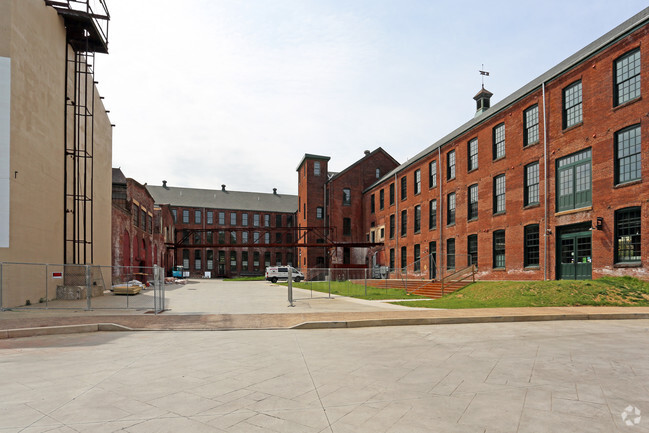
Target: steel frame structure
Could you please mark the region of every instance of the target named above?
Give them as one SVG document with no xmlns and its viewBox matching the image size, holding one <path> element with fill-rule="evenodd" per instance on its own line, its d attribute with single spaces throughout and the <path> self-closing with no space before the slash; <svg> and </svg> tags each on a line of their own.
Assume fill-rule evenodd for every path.
<svg viewBox="0 0 649 433">
<path fill-rule="evenodd" d="M 370 242 L 336 242 L 331 240 L 325 233 L 335 232 L 335 227 L 319 227 L 310 226 L 306 227 L 235 227 L 219 229 L 184 229 L 176 231 L 176 242 L 165 243 L 169 249 L 176 249 L 188 247 L 197 248 L 253 248 L 257 247 L 270 248 L 323 248 L 354 247 L 377 248 L 383 247 L 384 243 Z M 294 242 L 286 243 L 263 243 L 261 235 L 257 242 L 239 243 L 226 242 L 222 243 L 215 242 L 211 243 L 187 243 L 195 233 L 210 232 L 214 233 L 225 232 L 227 241 L 229 232 L 258 232 L 262 234 L 274 232 L 275 233 L 297 233 L 298 235 Z M 315 243 L 299 242 L 309 235 L 319 236 L 325 241 L 322 243 Z M 179 234 L 182 234 L 179 240 Z"/>
<path fill-rule="evenodd" d="M 63 19 L 66 29 L 65 66 L 64 135 L 64 199 L 63 257 L 66 264 L 88 264 L 94 261 L 94 131 L 95 94 L 94 65 L 96 52 L 108 53 L 108 24 L 110 17 L 105 0 L 45 0 L 45 4 L 54 8 Z"/>
</svg>

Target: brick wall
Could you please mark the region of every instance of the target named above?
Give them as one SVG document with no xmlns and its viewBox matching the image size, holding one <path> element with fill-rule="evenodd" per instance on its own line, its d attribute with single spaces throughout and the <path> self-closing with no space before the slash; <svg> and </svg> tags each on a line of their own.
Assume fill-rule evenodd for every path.
<svg viewBox="0 0 649 433">
<path fill-rule="evenodd" d="M 164 241 L 161 234 L 155 232 L 154 203 L 153 199 L 144 186 L 129 177 L 126 181 L 126 201 L 113 199 L 111 228 L 112 240 L 112 266 L 117 267 L 121 266 L 132 267 L 127 271 L 121 271 L 115 267 L 113 271 L 113 276 L 118 279 L 128 272 L 137 272 L 151 274 L 149 268 L 154 265 L 164 265 L 162 259 L 165 254 Z M 137 224 L 135 224 L 134 211 L 138 211 Z M 141 223 L 143 214 L 145 218 L 145 227 Z"/>
<path fill-rule="evenodd" d="M 270 265 L 286 264 L 295 260 L 294 248 L 287 246 L 266 246 L 265 234 L 269 233 L 269 244 L 289 243 L 287 235 L 291 234 L 292 243 L 295 241 L 295 232 L 287 228 L 289 217 L 293 221 L 291 225 L 295 226 L 295 214 L 291 213 L 205 208 L 170 206 L 170 210 L 175 210 L 177 214 L 175 225 L 175 242 L 179 242 L 184 236 L 185 230 L 194 230 L 185 244 L 175 249 L 175 264 L 183 265 L 183 253 L 188 250 L 189 258 L 189 270 L 191 277 L 202 277 L 206 271 L 211 272 L 212 277 L 230 277 L 245 274 L 263 274 L 266 265 L 265 258 L 266 253 L 270 254 Z M 248 244 L 241 246 L 243 230 L 248 233 Z M 183 222 L 183 211 L 189 211 L 189 223 Z M 236 266 L 231 266 L 231 252 L 236 253 Z M 196 250 L 200 255 L 200 267 L 196 270 Z M 243 252 L 248 253 L 247 266 L 243 266 Z M 254 233 L 259 233 L 259 238 L 255 246 L 250 246 L 254 241 Z M 212 224 L 208 223 L 207 212 L 213 212 Z M 195 215 L 198 210 L 201 214 L 200 224 L 196 222 Z M 281 216 L 283 225 L 277 226 L 277 214 Z M 247 214 L 248 224 L 243 226 L 243 214 Z M 265 227 L 265 215 L 269 215 L 270 225 Z M 236 215 L 236 224 L 231 224 L 231 214 Z M 260 258 L 257 267 L 254 263 L 255 253 Z M 221 211 L 224 215 L 223 225 L 218 219 Z M 255 215 L 259 215 L 259 225 L 255 226 Z M 276 242 L 278 232 L 282 237 L 281 242 Z M 231 232 L 235 233 L 236 240 L 232 243 Z M 210 253 L 212 255 L 212 267 L 208 262 Z M 212 243 L 208 238 L 208 231 L 212 233 Z M 225 258 L 221 263 L 220 257 Z M 281 259 L 277 260 L 278 253 Z"/>
<path fill-rule="evenodd" d="M 395 178 L 387 179 L 365 193 L 363 208 L 369 209 L 369 197 L 374 194 L 377 201 L 375 213 L 366 212 L 362 232 L 368 233 L 373 222 L 376 227 L 385 226 L 385 247 L 378 255 L 380 264 L 388 265 L 390 248 L 395 248 L 396 266 L 400 266 L 400 247 L 407 247 L 407 264 L 413 263 L 414 245 L 420 244 L 423 259 L 428 253 L 429 242 L 436 241 L 440 270 L 447 265 L 446 240 L 453 237 L 456 244 L 456 269 L 467 264 L 467 236 L 477 234 L 479 277 L 483 279 L 543 279 L 545 272 L 548 279 L 557 278 L 557 231 L 572 224 L 582 223 L 595 225 L 597 217 L 603 218 L 603 230 L 592 230 L 592 276 L 613 275 L 633 275 L 649 279 L 649 266 L 645 260 L 641 266 L 623 267 L 614 263 L 614 211 L 631 206 L 640 206 L 642 210 L 642 252 L 649 252 L 649 189 L 645 184 L 649 176 L 649 105 L 646 101 L 649 94 L 649 80 L 645 71 L 649 70 L 648 30 L 646 26 L 545 84 L 545 104 L 542 88 L 538 88 L 499 112 L 484 119 L 481 123 L 401 170 Z M 592 206 L 567 212 L 556 212 L 556 164 L 558 159 L 588 148 L 592 149 Z M 615 131 L 640 123 L 642 134 L 642 180 L 622 186 L 614 185 Z M 642 97 L 619 107 L 613 107 L 613 64 L 618 57 L 637 47 L 641 47 Z M 583 122 L 567 129 L 563 128 L 563 92 L 565 87 L 581 79 L 583 99 Z M 524 226 L 538 223 L 540 238 L 540 265 L 524 267 Z M 540 203 L 524 207 L 524 169 L 531 162 L 539 162 L 539 183 Z M 539 141 L 524 147 L 524 111 L 535 104 L 539 109 Z M 503 173 L 506 179 L 505 212 L 493 214 L 493 178 Z M 505 268 L 494 269 L 493 248 L 493 232 L 497 230 L 505 230 L 506 244 Z M 501 122 L 506 126 L 505 157 L 497 160 L 492 159 L 493 128 Z M 478 218 L 468 221 L 468 186 L 478 184 Z M 478 168 L 468 171 L 468 141 L 478 139 Z M 446 219 L 448 193 L 456 194 L 456 223 L 448 226 Z M 447 154 L 455 150 L 456 162 L 456 177 L 447 181 Z M 431 229 L 428 224 L 429 201 L 437 199 L 437 228 Z M 437 187 L 429 188 L 428 182 L 429 164 L 432 160 L 438 163 Z M 544 138 L 543 115 L 547 113 L 547 197 L 545 193 Z M 414 233 L 414 206 L 421 206 L 421 231 Z M 415 195 L 413 188 L 415 170 L 421 170 L 422 192 Z M 402 210 L 408 210 L 407 235 L 399 235 Z M 389 239 L 389 217 L 392 213 L 397 217 L 395 239 Z M 400 200 L 400 183 L 403 176 L 407 177 L 407 198 Z M 389 186 L 395 182 L 395 205 L 389 205 Z M 385 191 L 385 209 L 379 210 L 378 201 L 381 188 Z M 546 203 L 548 236 L 544 238 Z M 544 262 L 546 241 L 548 264 Z"/>
<path fill-rule="evenodd" d="M 306 157 L 298 170 L 298 186 L 300 201 L 300 207 L 298 211 L 298 220 L 302 226 L 318 227 L 328 226 L 327 236 L 330 241 L 338 243 L 362 243 L 367 242 L 364 224 L 364 215 L 366 211 L 363 191 L 377 181 L 377 168 L 379 178 L 395 168 L 398 164 L 384 149 L 379 148 L 372 152 L 366 152 L 365 156 L 350 166 L 328 179 L 327 172 L 321 171 L 321 176 L 315 176 L 312 165 L 319 159 Z M 308 268 L 353 265 L 366 265 L 368 248 L 350 247 L 349 260 L 345 263 L 344 247 L 333 249 L 307 248 L 299 248 L 300 265 Z M 347 217 L 350 221 L 351 235 L 344 234 L 343 222 Z M 350 189 L 350 204 L 343 204 L 343 189 Z M 303 243 L 315 244 L 318 240 L 318 235 L 314 234 L 307 237 Z M 316 207 L 322 207 L 326 218 L 319 221 L 316 216 Z M 317 157 L 327 159 L 320 161 L 322 169 L 328 166 L 328 157 Z M 305 204 L 307 212 L 304 214 Z"/>
</svg>

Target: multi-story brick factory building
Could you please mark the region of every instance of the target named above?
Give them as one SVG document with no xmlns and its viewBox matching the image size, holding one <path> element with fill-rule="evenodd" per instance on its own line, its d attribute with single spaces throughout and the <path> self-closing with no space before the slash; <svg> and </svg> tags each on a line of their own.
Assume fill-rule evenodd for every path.
<svg viewBox="0 0 649 433">
<path fill-rule="evenodd" d="M 310 268 L 342 267 L 350 268 L 367 266 L 368 251 L 376 247 L 374 238 L 367 239 L 363 216 L 366 210 L 362 199 L 363 191 L 377 181 L 383 175 L 399 165 L 382 147 L 372 152 L 365 151 L 365 156 L 338 173 L 328 172 L 329 157 L 325 156 L 306 154 L 298 166 L 298 204 L 297 221 L 299 226 L 309 229 L 298 243 L 299 267 Z"/>
<path fill-rule="evenodd" d="M 112 252 L 113 280 L 123 280 L 137 278 L 146 280 L 152 272 L 150 268 L 155 265 L 161 266 L 168 269 L 173 261 L 168 255 L 166 245 L 174 239 L 174 226 L 170 211 L 167 206 L 163 208 L 155 206 L 153 198 L 145 186 L 130 178 L 126 178 L 119 168 L 112 168 L 112 235 L 113 243 Z"/>
<path fill-rule="evenodd" d="M 167 263 L 167 267 L 179 264 L 194 277 L 207 275 L 212 277 L 262 275 L 266 266 L 293 264 L 295 255 L 295 243 L 300 233 L 295 227 L 295 216 L 298 200 L 295 195 L 279 194 L 275 188 L 272 193 L 241 192 L 227 190 L 225 185 L 219 190 L 184 188 L 168 186 L 165 180 L 162 186 L 147 185 L 147 189 L 159 207 L 168 207 L 173 217 L 176 237 L 167 246 L 173 250 L 173 263 Z"/>
<path fill-rule="evenodd" d="M 645 256 L 649 248 L 649 132 L 649 83 L 646 72 L 649 68 L 649 7 L 491 107 L 491 93 L 483 88 L 475 97 L 478 109 L 474 118 L 389 172 L 384 171 L 369 185 L 353 182 L 341 188 L 356 188 L 351 197 L 345 192 L 323 189 L 315 176 L 300 177 L 298 222 L 324 216 L 326 226 L 342 228 L 343 240 L 350 242 L 351 263 L 376 261 L 377 265 L 437 279 L 469 265 L 476 265 L 479 279 L 584 279 L 608 275 L 629 275 L 649 279 L 649 264 Z M 326 172 L 328 158 L 306 154 L 301 166 L 306 173 L 315 172 L 314 163 Z M 366 165 L 357 163 L 346 170 L 363 179 Z M 383 246 L 352 244 L 363 239 Z M 307 266 L 319 263 L 308 254 Z"/>
</svg>

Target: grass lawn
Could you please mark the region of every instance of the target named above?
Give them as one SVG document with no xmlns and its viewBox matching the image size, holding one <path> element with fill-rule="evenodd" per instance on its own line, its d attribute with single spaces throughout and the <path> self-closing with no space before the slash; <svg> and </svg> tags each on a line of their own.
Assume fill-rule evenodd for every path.
<svg viewBox="0 0 649 433">
<path fill-rule="evenodd" d="M 394 303 L 402 306 L 452 309 L 469 308 L 530 307 L 565 306 L 649 306 L 649 283 L 630 277 L 605 277 L 593 280 L 525 281 L 476 282 L 458 291 L 437 300 L 432 300 Z"/>
<path fill-rule="evenodd" d="M 228 278 L 224 278 L 223 281 L 264 281 L 266 277 L 262 276 L 252 276 L 248 277 L 244 277 Z"/>
<path fill-rule="evenodd" d="M 347 296 L 362 299 L 371 300 L 394 299 L 429 299 L 421 296 L 406 294 L 405 290 L 397 289 L 390 289 L 367 286 L 367 296 L 365 293 L 365 286 L 361 284 L 356 284 L 346 281 L 331 281 L 331 295 Z M 315 281 L 305 281 L 307 282 L 293 283 L 293 287 L 327 293 L 329 293 L 329 282 Z M 288 283 L 280 283 L 285 285 Z"/>
</svg>

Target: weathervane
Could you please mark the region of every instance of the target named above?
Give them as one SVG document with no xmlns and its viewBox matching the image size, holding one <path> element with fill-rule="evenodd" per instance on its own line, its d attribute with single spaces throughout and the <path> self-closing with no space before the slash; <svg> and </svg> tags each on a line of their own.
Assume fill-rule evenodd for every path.
<svg viewBox="0 0 649 433">
<path fill-rule="evenodd" d="M 484 76 L 489 76 L 489 72 L 484 70 L 484 64 L 482 64 L 482 70 L 479 70 L 480 76 L 481 74 L 482 82 L 482 86 L 484 89 Z"/>
</svg>

